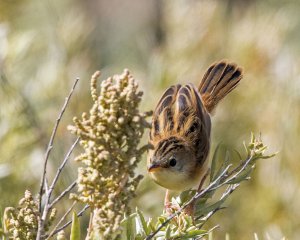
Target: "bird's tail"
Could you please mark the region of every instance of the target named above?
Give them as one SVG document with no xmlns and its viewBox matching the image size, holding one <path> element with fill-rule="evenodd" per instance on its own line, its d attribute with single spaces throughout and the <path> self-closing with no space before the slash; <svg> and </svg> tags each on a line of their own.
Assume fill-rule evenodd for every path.
<svg viewBox="0 0 300 240">
<path fill-rule="evenodd" d="M 202 81 L 201 81 L 198 89 L 201 95 L 206 110 L 210 113 L 214 110 L 219 101 L 225 97 L 229 93 L 234 89 L 242 78 L 242 69 L 233 63 L 229 63 L 223 60 L 210 66 L 203 77 Z"/>
</svg>

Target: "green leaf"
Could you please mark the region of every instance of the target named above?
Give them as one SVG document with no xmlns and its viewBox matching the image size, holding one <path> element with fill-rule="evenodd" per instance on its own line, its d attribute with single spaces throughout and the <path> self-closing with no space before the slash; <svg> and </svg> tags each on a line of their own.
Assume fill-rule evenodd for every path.
<svg viewBox="0 0 300 240">
<path fill-rule="evenodd" d="M 134 238 L 134 233 L 135 231 L 133 222 L 134 218 L 138 215 L 135 213 L 132 214 L 128 216 L 125 216 L 121 223 L 122 226 L 126 227 L 126 236 L 127 240 L 135 239 Z"/>
<path fill-rule="evenodd" d="M 250 152 L 248 147 L 245 142 L 244 140 L 243 145 L 244 146 L 247 156 L 249 157 L 250 156 Z"/>
<path fill-rule="evenodd" d="M 223 163 L 222 168 L 225 169 L 225 167 L 229 165 L 231 155 L 229 151 L 227 149 L 226 151 L 225 158 Z"/>
<path fill-rule="evenodd" d="M 170 225 L 168 225 L 165 232 L 165 239 L 170 239 L 171 237 L 171 230 Z"/>
<path fill-rule="evenodd" d="M 134 239 L 135 240 L 143 240 L 146 238 L 141 234 L 137 234 Z M 130 240 L 131 240 L 131 239 L 130 238 Z"/>
<path fill-rule="evenodd" d="M 263 159 L 266 159 L 271 158 L 277 155 L 279 153 L 277 152 L 274 153 L 269 155 L 264 155 L 259 158 Z"/>
<path fill-rule="evenodd" d="M 207 231 L 206 230 L 196 229 L 197 230 L 192 230 L 188 232 L 185 236 L 186 237 L 195 237 L 201 234 L 201 235 L 207 233 Z"/>
<path fill-rule="evenodd" d="M 133 224 L 132 223 L 132 219 L 130 219 L 132 218 L 128 219 L 126 229 L 126 234 L 127 240 L 133 239 L 132 238 L 133 234 L 132 233 L 132 228 Z"/>
<path fill-rule="evenodd" d="M 186 233 L 180 233 L 173 235 L 172 236 L 173 239 L 189 239 L 193 237 L 199 237 L 205 234 L 207 234 L 207 231 L 206 230 L 194 229 L 196 230 L 192 230 Z"/>
<path fill-rule="evenodd" d="M 222 145 L 219 143 L 216 148 L 214 152 L 214 153 L 211 164 L 210 171 L 210 180 L 211 182 L 214 178 L 214 175 L 217 163 L 217 158 L 220 146 Z"/>
<path fill-rule="evenodd" d="M 183 192 L 179 195 L 180 196 L 176 198 L 176 202 L 181 206 L 186 202 L 190 200 L 196 193 L 198 191 L 194 190 L 188 190 Z"/>
<path fill-rule="evenodd" d="M 254 143 L 255 139 L 255 136 L 253 132 L 251 132 L 251 138 L 250 143 Z"/>
<path fill-rule="evenodd" d="M 72 221 L 71 231 L 70 240 L 78 240 L 82 239 L 80 237 L 80 225 L 79 218 L 77 216 L 76 212 L 73 212 Z"/>
<path fill-rule="evenodd" d="M 131 215 L 127 216 L 125 215 L 123 220 L 122 220 L 120 224 L 125 227 L 127 223 L 127 222 L 129 219 L 133 220 L 137 215 L 137 213 L 132 213 Z"/>
<path fill-rule="evenodd" d="M 207 206 L 203 208 L 198 210 L 196 213 L 196 217 L 199 217 L 204 215 L 208 213 L 213 210 L 217 209 L 217 208 L 221 207 L 221 205 L 225 202 L 226 198 L 225 198 L 223 199 L 222 199 L 212 204 L 208 205 Z"/>
<path fill-rule="evenodd" d="M 254 168 L 252 168 L 255 166 L 250 167 L 244 170 L 240 175 L 228 182 L 228 184 L 234 184 L 239 183 L 245 180 L 249 177 L 252 172 Z"/>
<path fill-rule="evenodd" d="M 230 153 L 227 149 L 226 152 L 224 160 L 222 164 L 217 173 L 213 178 L 213 180 L 217 179 L 217 178 L 224 170 L 229 164 L 230 160 Z"/>
<path fill-rule="evenodd" d="M 241 162 L 242 158 L 243 159 L 239 151 L 235 149 L 234 150 L 233 148 L 234 154 L 235 152 Z"/>
<path fill-rule="evenodd" d="M 153 219 L 151 218 L 149 218 L 147 224 L 148 229 L 152 230 L 150 231 L 155 231 L 155 228 L 153 223 Z"/>
<path fill-rule="evenodd" d="M 151 229 L 148 229 L 147 224 L 144 217 L 142 213 L 139 209 L 136 209 L 136 211 L 138 215 L 138 220 L 145 234 L 148 235 L 151 233 Z"/>
<path fill-rule="evenodd" d="M 198 200 L 195 206 L 195 210 L 196 212 L 199 211 L 207 206 L 207 204 L 206 204 L 208 199 L 206 198 L 203 199 L 202 197 L 200 200 Z"/>
<path fill-rule="evenodd" d="M 159 216 L 158 219 L 159 223 L 162 224 L 163 224 L 166 219 L 165 217 L 161 216 Z"/>
</svg>

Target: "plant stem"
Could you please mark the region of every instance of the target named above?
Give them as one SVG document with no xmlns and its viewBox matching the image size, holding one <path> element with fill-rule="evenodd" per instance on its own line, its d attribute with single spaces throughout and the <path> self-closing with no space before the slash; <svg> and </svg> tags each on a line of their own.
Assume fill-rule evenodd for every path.
<svg viewBox="0 0 300 240">
<path fill-rule="evenodd" d="M 49 235 L 49 237 L 52 237 L 53 236 L 62 230 L 69 226 L 72 222 L 72 220 L 69 221 L 61 227 L 55 230 L 52 234 L 53 235 Z M 81 217 L 85 211 L 89 208 L 89 205 L 87 205 L 76 215 L 79 217 Z"/>
<path fill-rule="evenodd" d="M 79 80 L 79 78 L 77 78 L 74 83 L 71 89 L 69 94 L 66 98 L 63 106 L 61 110 L 57 119 L 50 138 L 47 148 L 44 160 L 43 170 L 40 184 L 40 188 L 38 198 L 39 205 L 38 208 L 40 215 L 39 219 L 38 220 L 38 227 L 36 240 L 40 240 L 42 236 L 44 229 L 44 223 L 46 219 L 49 210 L 48 206 L 47 202 L 46 204 L 43 212 L 42 209 L 42 198 L 44 189 L 44 185 L 46 185 L 45 187 L 47 191 L 46 192 L 47 198 L 46 196 L 46 201 L 50 201 L 49 200 L 48 184 L 46 178 L 47 169 L 47 165 L 50 154 L 53 147 L 53 144 L 59 124 L 68 104 L 77 84 Z"/>
<path fill-rule="evenodd" d="M 68 187 L 55 199 L 54 199 L 52 203 L 48 203 L 48 210 L 50 209 L 61 199 L 73 189 L 76 185 L 77 184 L 75 180 L 73 183 L 68 186 L 70 187 Z"/>
<path fill-rule="evenodd" d="M 87 231 L 87 233 L 86 240 L 87 240 L 91 239 L 92 233 L 93 223 L 94 211 L 92 210 L 90 215 L 89 224 Z"/>
<path fill-rule="evenodd" d="M 60 166 L 57 171 L 52 183 L 49 189 L 49 192 L 47 197 L 48 197 L 47 201 L 50 202 L 51 195 L 57 182 L 62 170 L 66 164 L 69 159 L 71 154 L 79 141 L 79 138 L 77 138 L 69 150 Z"/>
<path fill-rule="evenodd" d="M 71 211 L 74 207 L 77 202 L 75 200 L 71 206 L 67 211 L 62 217 L 54 228 L 46 239 L 47 240 L 52 236 L 53 236 L 54 233 L 62 222 L 64 221 L 67 216 Z"/>
</svg>

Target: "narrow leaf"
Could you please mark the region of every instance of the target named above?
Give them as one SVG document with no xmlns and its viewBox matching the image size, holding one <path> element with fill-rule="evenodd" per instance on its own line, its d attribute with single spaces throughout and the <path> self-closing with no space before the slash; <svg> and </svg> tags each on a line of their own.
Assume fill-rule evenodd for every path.
<svg viewBox="0 0 300 240">
<path fill-rule="evenodd" d="M 202 230 L 198 229 L 196 230 L 192 230 L 188 232 L 185 236 L 186 237 L 195 237 L 201 234 L 204 234 L 208 232 L 206 230 Z"/>
<path fill-rule="evenodd" d="M 127 222 L 130 218 L 132 221 L 137 215 L 137 213 L 132 213 L 131 215 L 127 216 L 125 215 L 123 220 L 121 221 L 121 225 L 125 227 L 127 223 Z"/>
<path fill-rule="evenodd" d="M 148 229 L 152 230 L 150 231 L 155 231 L 155 229 L 152 218 L 149 218 L 147 224 Z"/>
<path fill-rule="evenodd" d="M 224 162 L 222 167 L 225 168 L 227 166 L 228 166 L 230 159 L 231 155 L 229 151 L 227 149 L 226 152 Z"/>
<path fill-rule="evenodd" d="M 134 230 L 133 227 L 134 227 L 133 223 L 133 219 L 136 217 L 136 213 L 132 213 L 134 214 L 129 215 L 131 216 L 125 217 L 123 224 L 125 223 L 126 225 L 126 234 L 127 240 L 135 239 L 134 238 L 134 233 L 133 235 Z"/>
<path fill-rule="evenodd" d="M 224 170 L 229 164 L 230 160 L 230 153 L 227 149 L 224 160 L 222 164 L 217 173 L 213 178 L 213 180 L 217 179 L 217 178 Z"/>
<path fill-rule="evenodd" d="M 78 240 L 82 239 L 80 237 L 80 225 L 79 218 L 77 216 L 76 212 L 73 212 L 72 221 L 71 231 L 70 240 Z"/>
<path fill-rule="evenodd" d="M 207 206 L 207 207 L 200 209 L 201 210 L 196 212 L 197 217 L 203 216 L 204 215 L 220 207 L 221 207 L 221 205 L 225 202 L 226 198 L 225 198 L 223 199 L 222 199 L 212 204 Z"/>
<path fill-rule="evenodd" d="M 212 160 L 210 170 L 210 180 L 211 182 L 214 178 L 214 175 L 217 163 L 217 157 L 221 144 L 219 143 L 216 148 L 214 152 L 214 153 Z"/>
<path fill-rule="evenodd" d="M 242 158 L 243 159 L 240 153 L 238 153 L 240 152 L 235 149 L 232 150 L 236 153 L 236 154 L 241 162 Z"/>
<path fill-rule="evenodd" d="M 136 209 L 136 211 L 138 215 L 139 222 L 145 234 L 148 235 L 151 233 L 151 229 L 148 229 L 147 224 L 144 217 L 142 213 L 139 209 Z"/>
<path fill-rule="evenodd" d="M 170 239 L 171 235 L 171 230 L 170 225 L 168 225 L 165 232 L 165 239 Z"/>
<path fill-rule="evenodd" d="M 203 230 L 198 230 L 198 229 L 196 230 L 192 230 L 187 233 L 184 234 L 180 233 L 172 236 L 174 240 L 175 239 L 191 239 L 193 237 L 199 237 L 203 235 L 203 234 L 207 234 L 207 231 Z"/>
<path fill-rule="evenodd" d="M 246 144 L 244 140 L 243 145 L 244 147 L 248 157 L 250 156 L 250 152 L 247 145 Z"/>
<path fill-rule="evenodd" d="M 182 192 L 176 199 L 177 204 L 179 204 L 181 206 L 186 202 L 190 200 L 196 193 L 196 190 L 189 190 Z"/>
<path fill-rule="evenodd" d="M 239 183 L 245 180 L 247 180 L 248 176 L 249 177 L 253 170 L 253 167 L 251 167 L 249 168 L 244 170 L 240 175 L 228 182 L 228 184 L 234 184 Z"/>
</svg>

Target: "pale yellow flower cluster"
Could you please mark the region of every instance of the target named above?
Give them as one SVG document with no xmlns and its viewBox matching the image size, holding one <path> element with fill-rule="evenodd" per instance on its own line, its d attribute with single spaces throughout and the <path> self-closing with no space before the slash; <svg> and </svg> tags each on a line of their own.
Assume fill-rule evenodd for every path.
<svg viewBox="0 0 300 240">
<path fill-rule="evenodd" d="M 56 239 L 59 240 L 67 240 L 66 235 L 65 237 L 65 233 L 62 229 L 62 231 L 58 232 L 57 237 Z"/>
<path fill-rule="evenodd" d="M 266 157 L 264 157 L 264 153 L 267 148 L 267 146 L 263 144 L 262 139 L 261 141 L 261 136 L 258 138 L 257 139 L 253 133 L 251 135 L 251 139 L 249 144 L 248 145 L 248 152 L 247 150 L 248 156 L 253 156 L 261 158 L 270 158 L 268 157 L 272 156 L 276 154 L 267 155 Z"/>
<path fill-rule="evenodd" d="M 38 202 L 33 197 L 30 191 L 26 190 L 25 195 L 19 202 L 19 207 L 17 208 L 9 207 L 5 209 L 4 218 L 4 223 L 5 229 L 11 239 L 20 240 L 32 240 L 36 238 L 38 223 L 39 214 L 38 209 Z M 56 210 L 57 209 L 53 208 L 50 213 L 46 228 L 47 229 L 51 224 L 55 218 L 56 214 Z"/>
<path fill-rule="evenodd" d="M 101 73 L 96 72 L 91 79 L 91 93 L 94 103 L 89 114 L 83 113 L 81 120 L 74 118 L 75 126 L 69 126 L 69 129 L 81 139 L 80 144 L 84 149 L 84 153 L 78 156 L 75 160 L 84 164 L 84 166 L 79 168 L 77 181 L 78 187 L 78 194 L 71 195 L 71 198 L 89 204 L 93 211 L 93 231 L 99 234 L 103 237 L 108 237 L 111 232 L 117 232 L 124 214 L 129 210 L 128 203 L 133 197 L 137 186 L 142 176 L 135 176 L 134 171 L 144 152 L 148 149 L 148 145 L 140 147 L 139 144 L 145 129 L 151 126 L 145 119 L 152 114 L 149 112 L 141 113 L 138 108 L 141 101 L 142 92 L 138 90 L 138 83 L 131 75 L 128 70 L 124 70 L 123 74 L 114 76 L 101 82 L 101 86 L 99 94 L 97 88 L 97 79 Z"/>
</svg>

